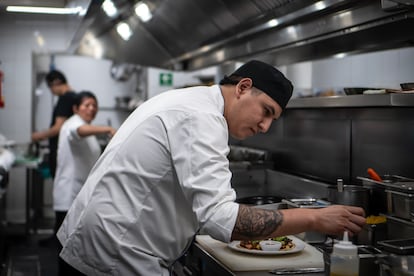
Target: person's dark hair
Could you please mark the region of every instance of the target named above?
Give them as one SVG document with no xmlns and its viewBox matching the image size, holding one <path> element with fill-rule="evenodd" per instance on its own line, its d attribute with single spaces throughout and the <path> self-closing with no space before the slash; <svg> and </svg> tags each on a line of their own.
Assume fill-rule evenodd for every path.
<svg viewBox="0 0 414 276">
<path fill-rule="evenodd" d="M 47 74 L 45 78 L 48 85 L 49 86 L 55 82 L 57 79 L 60 83 L 61 84 L 66 84 L 67 82 L 67 80 L 64 74 L 61 72 L 57 70 L 52 70 Z"/>
<path fill-rule="evenodd" d="M 77 93 L 75 98 L 74 101 L 74 105 L 78 107 L 79 107 L 85 98 L 92 98 L 98 103 L 96 96 L 92 92 L 88 91 L 82 91 L 78 93 Z"/>
<path fill-rule="evenodd" d="M 232 75 L 230 76 L 224 76 L 224 77 L 219 83 L 220 85 L 224 85 L 228 84 L 233 85 L 237 85 L 239 82 L 243 77 Z"/>
</svg>

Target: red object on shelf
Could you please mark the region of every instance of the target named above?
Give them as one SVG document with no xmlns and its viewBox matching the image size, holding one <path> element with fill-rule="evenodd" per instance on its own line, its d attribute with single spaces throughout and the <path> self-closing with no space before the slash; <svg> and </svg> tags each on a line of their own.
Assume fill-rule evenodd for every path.
<svg viewBox="0 0 414 276">
<path fill-rule="evenodd" d="M 376 181 L 378 181 L 382 182 L 382 178 L 376 173 L 374 169 L 370 168 L 369 169 L 368 167 L 367 172 L 371 178 L 372 179 Z"/>
</svg>

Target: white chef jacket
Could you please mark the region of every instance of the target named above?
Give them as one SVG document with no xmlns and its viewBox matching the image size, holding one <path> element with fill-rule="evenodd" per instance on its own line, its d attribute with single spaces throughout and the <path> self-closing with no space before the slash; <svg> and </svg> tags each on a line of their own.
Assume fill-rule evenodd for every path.
<svg viewBox="0 0 414 276">
<path fill-rule="evenodd" d="M 60 256 L 67 262 L 87 275 L 169 275 L 168 267 L 183 254 L 200 227 L 214 238 L 225 242 L 229 242 L 238 212 L 238 205 L 234 202 L 236 195 L 230 184 L 231 176 L 227 156 L 229 151 L 228 142 L 228 127 L 224 116 L 224 100 L 219 87 L 215 85 L 210 87 L 197 87 L 168 91 L 150 99 L 135 110 L 121 126 L 94 167 L 85 184 L 69 211 L 63 224 L 58 233 L 58 237 L 63 246 Z"/>
<path fill-rule="evenodd" d="M 77 132 L 77 129 L 83 125 L 88 124 L 79 115 L 75 114 L 65 121 L 61 128 L 59 135 L 58 151 L 57 156 L 57 169 L 53 186 L 53 203 L 55 211 L 68 211 L 74 199 L 81 189 L 90 171 L 95 163 L 98 159 L 101 153 L 101 149 L 96 136 L 80 137 Z"/>
</svg>

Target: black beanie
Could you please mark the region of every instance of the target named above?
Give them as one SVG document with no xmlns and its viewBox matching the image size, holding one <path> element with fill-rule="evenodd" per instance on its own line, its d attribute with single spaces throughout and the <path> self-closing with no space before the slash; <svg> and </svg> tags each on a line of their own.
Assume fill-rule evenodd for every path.
<svg viewBox="0 0 414 276">
<path fill-rule="evenodd" d="M 232 73 L 229 77 L 235 76 L 252 79 L 253 83 L 253 86 L 259 89 L 268 95 L 280 105 L 284 110 L 288 102 L 292 95 L 293 86 L 289 80 L 278 70 L 274 67 L 266 63 L 256 60 L 252 60 L 239 67 L 236 71 Z M 226 76 L 221 83 L 224 84 L 226 83 L 225 79 L 229 79 Z"/>
</svg>

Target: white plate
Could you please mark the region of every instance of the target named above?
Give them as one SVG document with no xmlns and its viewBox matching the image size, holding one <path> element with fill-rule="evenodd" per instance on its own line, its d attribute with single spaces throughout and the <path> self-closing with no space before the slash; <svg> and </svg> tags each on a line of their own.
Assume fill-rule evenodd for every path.
<svg viewBox="0 0 414 276">
<path fill-rule="evenodd" d="M 288 236 L 293 242 L 296 246 L 292 249 L 288 250 L 272 251 L 266 251 L 254 249 L 248 249 L 240 246 L 240 241 L 233 241 L 227 245 L 227 246 L 233 250 L 246 253 L 260 255 L 281 255 L 290 254 L 302 251 L 305 248 L 306 244 L 301 240 L 293 236 Z"/>
</svg>

